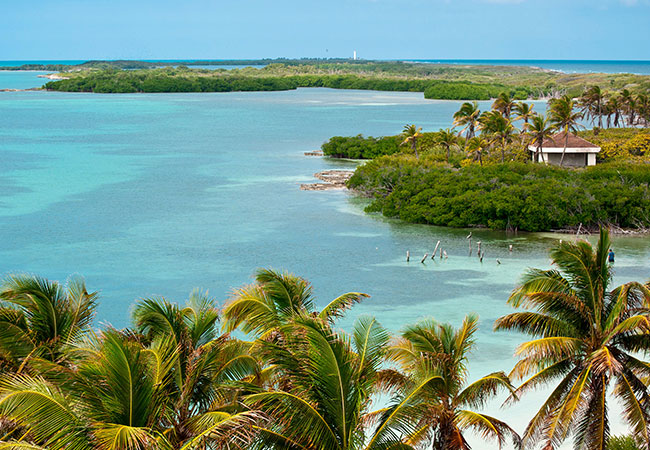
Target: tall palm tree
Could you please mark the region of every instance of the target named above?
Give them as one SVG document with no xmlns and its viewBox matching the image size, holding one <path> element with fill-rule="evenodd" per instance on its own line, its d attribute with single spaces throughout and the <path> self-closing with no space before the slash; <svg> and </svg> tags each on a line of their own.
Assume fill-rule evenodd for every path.
<svg viewBox="0 0 650 450">
<path fill-rule="evenodd" d="M 412 124 L 407 124 L 404 128 L 402 133 L 403 141 L 401 145 L 409 144 L 411 148 L 414 152 L 417 159 L 420 159 L 417 150 L 417 141 L 422 135 L 422 128 Z"/>
<path fill-rule="evenodd" d="M 604 94 L 599 86 L 595 85 L 586 90 L 581 97 L 580 102 L 583 108 L 583 114 L 586 119 L 592 118 L 592 124 L 597 117 L 598 121 L 598 127 L 602 128 L 603 107 L 605 98 Z"/>
<path fill-rule="evenodd" d="M 530 269 L 508 300 L 513 307 L 531 308 L 531 311 L 513 313 L 496 320 L 495 329 L 522 331 L 535 339 L 518 347 L 519 361 L 510 375 L 521 378 L 531 375 L 516 391 L 517 396 L 537 387 L 557 381 L 557 385 L 527 427 L 523 436 L 525 446 L 531 448 L 541 442 L 547 450 L 555 448 L 571 433 L 574 437 L 574 448 L 581 450 L 604 450 L 609 433 L 609 422 L 607 412 L 607 395 L 610 385 L 614 385 L 613 393 L 623 405 L 623 417 L 647 447 L 650 428 L 650 415 L 647 407 L 650 399 L 645 381 L 650 375 L 650 364 L 637 359 L 637 353 L 649 350 L 648 333 L 650 329 L 650 291 L 641 283 L 629 282 L 611 290 L 612 268 L 606 259 L 610 243 L 608 231 L 602 228 L 596 248 L 585 241 L 562 242 L 551 251 L 552 262 L 557 268 L 548 270 Z"/>
<path fill-rule="evenodd" d="M 534 104 L 530 104 L 523 102 L 519 102 L 514 105 L 513 110 L 516 115 L 514 120 L 523 120 L 524 124 L 521 130 L 525 132 L 528 128 L 529 122 L 536 114 L 534 111 Z"/>
<path fill-rule="evenodd" d="M 632 114 L 633 119 L 634 102 L 634 98 L 631 92 L 627 89 L 623 89 L 620 93 L 619 98 L 621 109 L 624 115 L 630 116 Z M 628 125 L 634 125 L 628 119 Z M 625 123 L 622 124 L 625 126 Z"/>
<path fill-rule="evenodd" d="M 28 275 L 11 275 L 4 279 L 0 287 L 0 374 L 4 372 L 19 372 L 28 371 L 31 363 L 41 360 L 53 362 L 58 361 L 64 356 L 63 347 L 89 330 L 95 314 L 97 293 L 88 293 L 84 281 L 81 277 L 70 277 L 66 286 L 36 276 Z"/>
<path fill-rule="evenodd" d="M 536 149 L 535 156 L 535 162 L 540 162 L 540 159 L 543 159 L 543 144 L 544 140 L 551 138 L 551 137 L 555 130 L 555 128 L 549 124 L 548 118 L 543 115 L 534 115 L 528 128 L 527 134 L 530 139 L 530 145 L 535 145 Z"/>
<path fill-rule="evenodd" d="M 497 111 L 488 111 L 481 115 L 480 120 L 482 132 L 490 136 L 493 142 L 499 142 L 501 149 L 501 162 L 505 162 L 505 152 L 507 144 L 511 142 L 515 129 L 510 120 L 506 118 Z"/>
<path fill-rule="evenodd" d="M 485 139 L 480 137 L 474 137 L 468 141 L 466 148 L 468 155 L 472 157 L 474 161 L 478 161 L 482 167 L 483 153 L 489 146 L 489 142 Z"/>
<path fill-rule="evenodd" d="M 0 412 L 26 429 L 27 433 L 17 440 L 6 442 L 7 448 L 102 450 L 155 450 L 219 448 L 225 444 L 244 450 L 254 434 L 253 424 L 258 423 L 260 416 L 255 410 L 232 414 L 222 411 L 208 412 L 193 419 L 189 425 L 192 431 L 192 437 L 176 447 L 168 438 L 167 416 L 173 412 L 167 396 L 167 387 L 174 377 L 175 349 L 160 345 L 146 348 L 116 330 L 107 329 L 98 337 L 87 340 L 72 350 L 77 362 L 73 368 L 62 368 L 58 384 L 38 376 L 18 374 L 7 375 L 0 379 Z"/>
<path fill-rule="evenodd" d="M 612 95 L 607 101 L 607 107 L 610 114 L 614 116 L 613 123 L 612 123 L 615 127 L 619 126 L 621 118 L 621 113 L 623 109 L 623 105 L 622 105 L 620 96 L 616 95 Z"/>
<path fill-rule="evenodd" d="M 263 338 L 274 332 L 297 316 L 317 316 L 330 322 L 342 315 L 344 311 L 368 296 L 367 294 L 352 292 L 344 294 L 333 300 L 319 312 L 316 309 L 311 284 L 306 280 L 295 275 L 270 269 L 259 269 L 255 276 L 256 283 L 237 290 L 224 308 L 223 315 L 225 320 L 224 327 L 229 332 L 239 327 L 244 333 L 251 333 Z"/>
<path fill-rule="evenodd" d="M 202 292 L 194 290 L 183 308 L 162 298 L 142 299 L 136 305 L 133 312 L 135 330 L 146 344 L 169 349 L 174 352 L 174 375 L 167 385 L 166 401 L 174 406 L 166 417 L 169 428 L 167 438 L 176 448 L 193 436 L 192 422 L 199 416 L 220 411 L 237 411 L 238 396 L 251 391 L 255 386 L 245 389 L 245 382 L 254 382 L 261 371 L 257 361 L 249 352 L 250 344 L 219 334 L 219 311 L 212 299 Z"/>
<path fill-rule="evenodd" d="M 461 126 L 464 128 L 460 131 L 465 131 L 465 146 L 471 138 L 475 136 L 475 132 L 479 125 L 479 118 L 481 113 L 476 102 L 468 103 L 470 102 L 466 102 L 461 105 L 461 108 L 453 116 L 454 119 L 453 126 Z"/>
<path fill-rule="evenodd" d="M 509 93 L 505 92 L 501 92 L 494 101 L 492 106 L 493 110 L 500 112 L 505 119 L 510 119 L 512 110 L 516 102 L 512 98 Z"/>
<path fill-rule="evenodd" d="M 388 332 L 378 324 L 374 318 L 361 318 L 354 324 L 351 336 L 335 331 L 327 320 L 312 316 L 293 317 L 293 319 L 281 327 L 282 332 L 270 340 L 259 343 L 265 358 L 275 369 L 279 382 L 276 388 L 246 397 L 246 403 L 266 414 L 269 418 L 268 425 L 257 427 L 261 434 L 252 449 L 352 450 L 375 450 L 391 448 L 405 450 L 412 448 L 401 442 L 400 426 L 404 416 L 394 417 L 371 431 L 370 424 L 382 413 L 370 411 L 371 397 L 376 391 L 381 366 L 389 337 Z"/>
<path fill-rule="evenodd" d="M 564 132 L 565 141 L 560 163 L 560 168 L 563 164 L 565 155 L 568 144 L 569 134 L 577 132 L 577 130 L 580 126 L 579 121 L 582 117 L 582 113 L 574 111 L 575 104 L 572 98 L 566 95 L 558 99 L 553 99 L 550 103 L 550 119 L 555 128 Z"/>
<path fill-rule="evenodd" d="M 645 127 L 650 126 L 650 97 L 645 94 L 639 94 L 636 98 L 636 102 L 638 115 L 642 120 Z"/>
<path fill-rule="evenodd" d="M 408 408 L 416 432 L 410 435 L 408 443 L 415 445 L 430 441 L 434 450 L 468 450 L 469 446 L 464 436 L 465 431 L 471 429 L 478 432 L 483 437 L 496 439 L 500 446 L 509 435 L 517 446 L 519 439 L 517 433 L 505 423 L 495 418 L 472 410 L 481 407 L 501 390 L 512 393 L 514 389 L 504 372 L 495 372 L 468 384 L 468 355 L 475 345 L 474 336 L 478 326 L 478 316 L 468 315 L 459 329 L 430 320 L 425 320 L 413 326 L 409 326 L 389 351 L 389 358 L 398 364 L 403 374 L 396 372 L 384 375 L 387 381 L 398 393 L 392 405 L 388 408 L 386 416 Z"/>
<path fill-rule="evenodd" d="M 446 160 L 449 164 L 450 157 L 450 153 L 451 147 L 457 144 L 458 140 L 458 136 L 454 130 L 448 128 L 446 129 L 441 129 L 438 133 L 437 139 L 438 143 L 442 145 L 446 150 Z"/>
</svg>

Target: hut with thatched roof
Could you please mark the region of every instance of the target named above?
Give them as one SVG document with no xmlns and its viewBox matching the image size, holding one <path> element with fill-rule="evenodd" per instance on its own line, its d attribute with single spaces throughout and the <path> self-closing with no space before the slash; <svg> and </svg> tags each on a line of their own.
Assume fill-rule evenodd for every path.
<svg viewBox="0 0 650 450">
<path fill-rule="evenodd" d="M 596 154 L 600 152 L 601 148 L 590 142 L 573 134 L 569 133 L 563 165 L 569 167 L 583 167 L 596 165 Z M 561 160 L 565 145 L 566 136 L 565 132 L 562 132 L 544 140 L 540 149 L 535 145 L 529 145 L 528 149 L 532 154 L 532 160 L 535 162 L 543 162 L 549 164 L 559 165 Z"/>
</svg>

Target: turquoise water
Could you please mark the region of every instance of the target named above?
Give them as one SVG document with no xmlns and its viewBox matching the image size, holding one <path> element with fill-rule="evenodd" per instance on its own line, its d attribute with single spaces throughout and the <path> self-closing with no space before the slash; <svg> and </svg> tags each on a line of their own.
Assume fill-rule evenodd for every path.
<svg viewBox="0 0 650 450">
<path fill-rule="evenodd" d="M 49 81 L 48 79 L 39 77 L 39 75 L 44 75 L 51 72 L 31 71 L 0 71 L 0 89 L 28 89 L 42 86 Z"/>
<path fill-rule="evenodd" d="M 365 291 L 373 297 L 352 310 L 343 327 L 360 314 L 372 314 L 393 331 L 426 315 L 457 324 L 467 312 L 477 312 L 481 318 L 479 345 L 471 364 L 473 376 L 512 368 L 514 347 L 523 340 L 520 335 L 491 333 L 492 321 L 510 310 L 504 302 L 524 268 L 548 266 L 547 251 L 560 236 L 549 234 L 508 234 L 474 229 L 474 242 L 481 240 L 487 253 L 483 263 L 468 254 L 467 231 L 406 224 L 362 212 L 365 202 L 343 191 L 311 192 L 299 190 L 300 183 L 314 182 L 313 173 L 326 169 L 354 167 L 353 163 L 303 156 L 332 135 L 381 135 L 399 133 L 405 123 L 416 123 L 429 131 L 448 126 L 460 102 L 423 100 L 422 94 L 303 89 L 285 92 L 207 94 L 144 94 L 108 95 L 25 92 L 0 93 L 0 151 L 3 155 L 0 176 L 0 274 L 28 271 L 59 280 L 74 272 L 85 275 L 89 288 L 101 291 L 98 321 L 125 327 L 134 299 L 159 294 L 181 302 L 194 287 L 203 287 L 222 302 L 234 288 L 250 281 L 256 267 L 284 268 L 312 280 L 320 306 L 345 291 Z M 646 237 L 615 238 L 617 281 L 646 280 L 650 272 L 650 238 Z M 529 401 L 499 413 L 521 431 L 530 416 L 533 404 Z M 421 255 L 432 250 L 438 239 L 450 257 L 420 264 Z M 411 263 L 405 261 L 405 251 L 411 250 Z"/>
</svg>

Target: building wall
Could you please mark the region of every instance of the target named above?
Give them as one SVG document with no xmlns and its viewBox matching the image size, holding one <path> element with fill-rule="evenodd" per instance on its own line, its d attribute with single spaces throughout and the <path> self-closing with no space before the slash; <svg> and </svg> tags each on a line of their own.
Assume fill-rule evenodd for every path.
<svg viewBox="0 0 650 450">
<path fill-rule="evenodd" d="M 566 153 L 565 156 L 563 165 L 567 167 L 582 167 L 587 166 L 587 153 Z M 549 164 L 559 165 L 562 155 L 561 153 L 547 153 L 543 155 Z"/>
</svg>

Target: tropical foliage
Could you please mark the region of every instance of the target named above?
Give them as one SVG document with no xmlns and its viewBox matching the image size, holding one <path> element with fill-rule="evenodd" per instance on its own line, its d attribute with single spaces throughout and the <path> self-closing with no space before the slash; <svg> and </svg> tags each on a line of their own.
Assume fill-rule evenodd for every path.
<svg viewBox="0 0 650 450">
<path fill-rule="evenodd" d="M 650 165 L 600 165 L 577 171 L 539 164 L 514 163 L 483 165 L 472 164 L 455 169 L 424 155 L 417 161 L 409 155 L 395 155 L 377 158 L 357 168 L 347 186 L 372 199 L 367 212 L 377 212 L 409 222 L 456 227 L 476 226 L 500 229 L 539 231 L 584 227 L 595 229 L 601 224 L 609 224 L 625 228 L 648 229 L 650 224 Z M 467 151 L 479 151 L 485 144 L 472 138 Z"/>
<path fill-rule="evenodd" d="M 623 407 L 623 416 L 638 439 L 647 444 L 650 418 L 647 407 L 650 397 L 646 383 L 650 374 L 650 365 L 637 357 L 650 349 L 650 343 L 647 338 L 650 330 L 650 289 L 634 281 L 612 288 L 612 269 L 607 259 L 610 242 L 607 230 L 602 230 L 596 248 L 583 241 L 575 243 L 563 242 L 550 253 L 556 268 L 548 270 L 530 269 L 508 300 L 511 305 L 532 310 L 510 314 L 496 321 L 495 329 L 520 331 L 531 336 L 532 340 L 521 345 L 517 351 L 520 358 L 511 375 L 517 378 L 527 378 L 515 393 L 515 398 L 537 387 L 552 383 L 556 386 L 522 435 L 525 446 L 531 448 L 541 440 L 545 448 L 557 448 L 569 435 L 573 435 L 575 449 L 605 449 L 609 437 L 608 394 L 610 386 Z"/>
<path fill-rule="evenodd" d="M 596 248 L 583 241 L 561 243 L 550 253 L 556 270 L 530 269 L 508 300 L 513 307 L 530 309 L 498 318 L 495 329 L 525 332 L 534 338 L 517 349 L 520 359 L 509 376 L 501 370 L 470 381 L 468 358 L 474 348 L 478 317 L 470 313 L 458 328 L 425 318 L 394 337 L 372 317 L 360 316 L 346 333 L 338 328 L 337 320 L 367 295 L 354 292 L 342 294 L 318 310 L 310 282 L 295 275 L 270 269 L 259 269 L 252 284 L 236 289 L 222 311 L 208 295 L 194 290 L 183 307 L 164 298 L 141 298 L 132 310 L 133 327 L 121 330 L 105 326 L 99 331 L 90 327 L 97 294 L 87 294 L 82 278 L 72 278 L 66 286 L 28 275 L 7 277 L 2 283 L 2 318 L 23 317 L 24 334 L 8 326 L 16 341 L 24 341 L 28 347 L 42 341 L 43 348 L 27 359 L 15 350 L 19 343 L 4 338 L 0 343 L 7 362 L 0 377 L 0 448 L 43 450 L 170 450 L 174 449 L 287 450 L 469 450 L 468 433 L 501 446 L 511 440 L 515 447 L 555 449 L 571 434 L 576 450 L 647 448 L 650 365 L 640 359 L 648 348 L 650 286 L 634 282 L 611 288 L 612 268 L 607 262 L 608 233 L 603 230 Z M 483 411 L 501 392 L 519 402 L 526 392 L 550 383 L 558 383 L 521 436 L 506 423 Z M 608 396 L 611 392 L 624 406 L 623 415 L 635 437 L 609 437 Z M 241 341 L 228 334 L 237 329 L 248 333 L 252 342 Z M 531 376 L 516 388 L 510 379 Z M 34 336 L 50 329 L 39 341 Z"/>
</svg>

